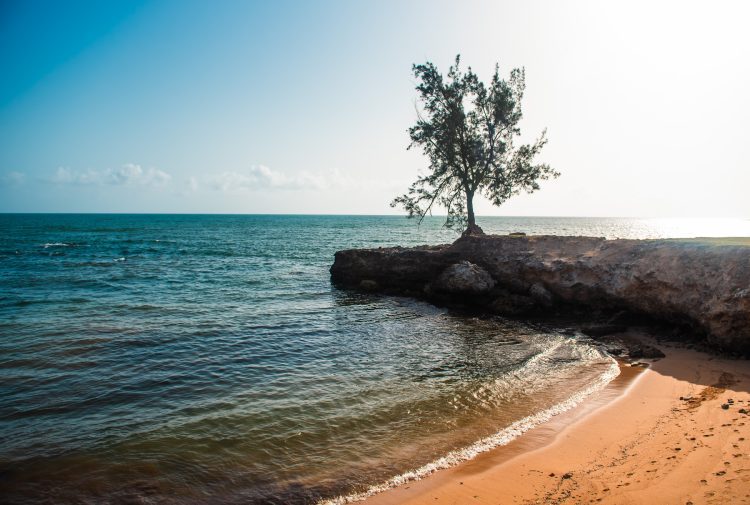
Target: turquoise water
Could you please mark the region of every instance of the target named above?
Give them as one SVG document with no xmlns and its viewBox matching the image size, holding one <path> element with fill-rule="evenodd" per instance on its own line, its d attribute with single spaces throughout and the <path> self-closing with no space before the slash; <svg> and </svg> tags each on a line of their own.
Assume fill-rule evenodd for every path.
<svg viewBox="0 0 750 505">
<path fill-rule="evenodd" d="M 588 386 L 605 382 L 613 362 L 582 340 L 520 323 L 455 315 L 420 302 L 341 291 L 330 286 L 328 271 L 336 249 L 451 242 L 457 235 L 440 227 L 440 218 L 429 219 L 420 227 L 401 217 L 328 216 L 69 215 L 0 215 L 0 496 L 8 503 L 306 503 L 362 491 L 450 454 L 471 458 L 471 445 L 582 393 Z M 613 237 L 693 236 L 719 229 L 729 236 L 750 235 L 748 221 L 656 221 L 613 219 L 491 218 L 478 221 L 485 231 L 598 235 Z"/>
</svg>

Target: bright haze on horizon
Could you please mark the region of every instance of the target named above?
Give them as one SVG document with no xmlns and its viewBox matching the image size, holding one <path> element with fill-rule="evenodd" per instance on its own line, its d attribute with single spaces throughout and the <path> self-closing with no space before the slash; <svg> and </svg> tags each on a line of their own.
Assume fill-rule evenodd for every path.
<svg viewBox="0 0 750 505">
<path fill-rule="evenodd" d="M 559 179 L 545 182 L 536 194 L 517 196 L 498 209 L 481 200 L 476 205 L 478 215 L 709 217 L 750 218 L 750 148 L 748 144 L 750 109 L 750 3 L 744 2 L 248 2 L 165 1 L 145 2 L 18 1 L 2 2 L 0 18 L 0 212 L 106 212 L 400 214 L 387 204 L 406 189 L 428 162 L 418 150 L 407 151 L 409 127 L 414 123 L 416 94 L 410 65 L 432 60 L 444 73 L 457 54 L 486 81 L 498 61 L 504 77 L 514 67 L 526 67 L 523 139 L 532 140 L 546 127 L 549 139 L 541 158 L 563 174 Z"/>
</svg>

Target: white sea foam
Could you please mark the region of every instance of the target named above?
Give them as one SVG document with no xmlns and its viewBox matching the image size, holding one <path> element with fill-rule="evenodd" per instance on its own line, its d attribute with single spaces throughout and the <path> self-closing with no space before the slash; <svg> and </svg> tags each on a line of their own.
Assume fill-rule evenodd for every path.
<svg viewBox="0 0 750 505">
<path fill-rule="evenodd" d="M 44 243 L 42 247 L 46 249 L 52 247 L 72 247 L 75 245 L 73 244 L 59 242 L 55 242 L 57 243 Z"/>
<path fill-rule="evenodd" d="M 565 412 L 580 404 L 585 398 L 602 389 L 620 374 L 619 367 L 616 361 L 610 357 L 610 366 L 596 381 L 585 388 L 577 392 L 567 399 L 547 409 L 533 415 L 525 417 L 492 435 L 481 439 L 467 447 L 452 451 L 440 458 L 421 467 L 396 476 L 382 483 L 372 486 L 366 491 L 319 501 L 317 505 L 341 505 L 363 500 L 373 495 L 401 485 L 411 481 L 419 480 L 439 470 L 452 467 L 462 462 L 472 459 L 478 455 L 500 446 L 506 445 L 527 431 L 550 420 L 555 416 Z"/>
</svg>

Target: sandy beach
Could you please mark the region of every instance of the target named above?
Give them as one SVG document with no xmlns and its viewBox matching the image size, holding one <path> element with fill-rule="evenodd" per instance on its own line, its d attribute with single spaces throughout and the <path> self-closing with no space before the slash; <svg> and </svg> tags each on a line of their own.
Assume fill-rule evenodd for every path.
<svg viewBox="0 0 750 505">
<path fill-rule="evenodd" d="M 429 477 L 374 496 L 364 502 L 370 505 L 403 504 L 516 504 L 549 503 L 658 504 L 750 503 L 750 419 L 743 411 L 750 408 L 750 362 L 717 357 L 688 349 L 660 345 L 667 357 L 650 363 L 647 368 L 623 366 L 621 376 L 584 404 L 530 431 L 506 446 L 495 449 L 457 467 L 437 472 Z"/>
</svg>

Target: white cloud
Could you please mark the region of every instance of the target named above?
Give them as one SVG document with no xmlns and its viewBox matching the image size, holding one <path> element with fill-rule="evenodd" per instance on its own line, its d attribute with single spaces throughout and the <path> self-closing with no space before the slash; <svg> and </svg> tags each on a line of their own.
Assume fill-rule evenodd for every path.
<svg viewBox="0 0 750 505">
<path fill-rule="evenodd" d="M 11 171 L 4 174 L 0 177 L 0 186 L 9 186 L 14 187 L 19 186 L 25 182 L 26 177 L 24 173 L 19 172 L 15 171 Z"/>
<path fill-rule="evenodd" d="M 190 176 L 185 179 L 181 181 L 179 185 L 174 189 L 174 194 L 179 196 L 186 197 L 195 194 L 200 188 L 200 184 L 198 179 L 194 176 Z"/>
<path fill-rule="evenodd" d="M 118 168 L 98 170 L 91 169 L 84 171 L 74 170 L 64 167 L 59 167 L 51 180 L 56 183 L 85 185 L 150 186 L 163 186 L 171 181 L 172 176 L 161 170 L 153 168 L 143 169 L 139 164 L 126 164 Z"/>
<path fill-rule="evenodd" d="M 267 189 L 313 189 L 317 190 L 326 189 L 328 184 L 325 178 L 304 172 L 291 176 L 278 171 L 275 171 L 264 165 L 259 165 L 242 172 L 227 171 L 209 178 L 211 187 L 227 192 Z"/>
<path fill-rule="evenodd" d="M 367 179 L 369 180 L 356 179 L 336 169 L 330 170 L 323 173 L 314 173 L 303 171 L 293 175 L 272 169 L 263 165 L 258 165 L 244 171 L 227 171 L 206 178 L 208 185 L 214 189 L 226 192 L 237 192 L 274 189 L 285 190 L 341 190 L 364 189 L 389 189 L 409 186 L 407 181 L 397 180 Z"/>
</svg>

